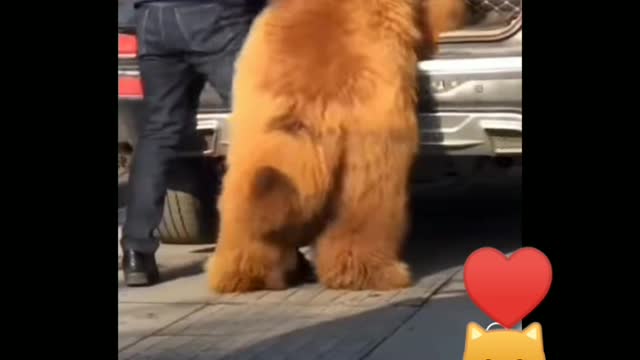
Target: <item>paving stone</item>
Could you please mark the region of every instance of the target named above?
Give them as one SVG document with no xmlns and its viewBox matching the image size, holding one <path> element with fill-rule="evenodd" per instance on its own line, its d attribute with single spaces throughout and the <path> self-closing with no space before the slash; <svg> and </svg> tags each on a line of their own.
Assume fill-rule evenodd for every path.
<svg viewBox="0 0 640 360">
<path fill-rule="evenodd" d="M 152 287 L 134 288 L 120 287 L 119 292 L 119 301 L 124 303 L 131 302 L 204 304 L 239 303 L 277 304 L 282 303 L 301 305 L 322 305 L 338 303 L 351 306 L 372 307 L 385 305 L 392 302 L 411 301 L 413 305 L 419 304 L 432 295 L 434 291 L 450 278 L 460 268 L 453 268 L 423 277 L 417 280 L 414 286 L 407 289 L 391 291 L 353 291 L 326 289 L 318 283 L 308 284 L 280 291 L 259 291 L 242 294 L 227 294 L 219 295 L 212 292 L 207 288 L 205 274 L 194 275 L 163 282 Z"/>
<path fill-rule="evenodd" d="M 127 360 L 131 359 L 146 360 L 156 359 L 160 360 L 183 360 L 187 359 L 191 360 L 200 359 L 214 360 L 222 358 L 225 354 L 225 348 L 224 339 L 217 339 L 217 342 L 210 338 L 206 337 L 172 336 L 153 336 L 147 338 L 133 346 L 119 353 L 118 360 Z"/>
<path fill-rule="evenodd" d="M 297 287 L 293 287 L 284 290 L 276 291 L 271 291 L 266 294 L 255 301 L 257 303 L 278 303 L 285 302 L 294 294 L 301 290 Z"/>
<path fill-rule="evenodd" d="M 218 303 L 226 302 L 235 303 L 247 303 L 259 301 L 263 297 L 269 294 L 271 291 L 262 290 L 260 291 L 255 291 L 247 293 L 235 294 L 230 294 L 226 297 L 216 297 L 212 299 Z"/>
<path fill-rule="evenodd" d="M 312 299 L 316 297 L 326 289 L 318 284 L 305 284 L 300 286 L 297 291 L 287 298 L 287 302 L 293 304 L 306 304 L 310 303 Z"/>
<path fill-rule="evenodd" d="M 463 292 L 456 296 L 439 297 L 435 296 L 395 333 L 371 353 L 365 360 L 383 360 L 399 358 L 406 360 L 422 360 L 426 359 L 439 360 L 462 359 L 467 325 L 469 321 L 474 321 L 486 328 L 492 321 L 472 303 L 467 294 Z"/>
<path fill-rule="evenodd" d="M 118 293 L 119 302 L 124 303 L 137 303 L 141 302 L 152 303 L 173 303 L 202 304 L 210 302 L 215 300 L 216 295 L 210 292 L 207 287 L 204 275 L 195 275 L 162 282 L 150 287 L 119 288 Z"/>
<path fill-rule="evenodd" d="M 468 298 L 464 290 L 462 266 L 467 256 L 479 247 L 490 246 L 509 252 L 521 247 L 518 209 L 499 212 L 496 217 L 483 214 L 488 200 L 494 201 L 499 194 L 493 195 L 482 192 L 482 197 L 452 206 L 449 196 L 444 196 L 440 204 L 424 200 L 424 209 L 439 209 L 434 213 L 423 214 L 416 222 L 408 260 L 417 279 L 413 287 L 405 290 L 384 292 L 368 291 L 355 292 L 326 289 L 317 283 L 309 284 L 279 292 L 259 291 L 246 294 L 216 295 L 208 291 L 202 265 L 215 245 L 195 246 L 161 245 L 157 258 L 166 281 L 151 288 L 119 288 L 120 310 L 120 359 L 250 360 L 269 359 L 325 359 L 329 360 L 356 359 L 460 359 L 466 326 L 471 319 L 486 327 L 490 323 Z M 448 208 L 472 208 L 450 216 L 442 214 Z M 482 207 L 483 213 L 479 215 L 474 206 Z M 309 258 L 314 255 L 304 249 Z"/>
<path fill-rule="evenodd" d="M 345 294 L 340 298 L 340 303 L 345 305 L 352 306 L 357 306 L 361 305 L 363 301 L 371 296 L 375 292 L 367 290 L 361 291 L 352 291 Z"/>
<path fill-rule="evenodd" d="M 347 291 L 341 290 L 336 290 L 323 288 L 317 295 L 310 299 L 309 304 L 314 305 L 324 305 L 332 303 L 337 302 L 339 298 L 347 293 Z"/>
<path fill-rule="evenodd" d="M 464 281 L 464 270 L 462 266 L 456 273 L 452 279 L 455 280 L 460 281 Z"/>
<path fill-rule="evenodd" d="M 365 353 L 392 333 L 416 311 L 412 308 L 388 306 L 374 309 L 366 309 L 339 304 L 308 306 L 285 304 L 219 304 L 208 306 L 127 349 L 120 354 L 120 359 L 190 359 L 194 358 L 223 359 L 350 359 Z"/>
<path fill-rule="evenodd" d="M 176 321 L 194 312 L 203 307 L 198 305 L 166 304 L 119 304 L 118 329 L 118 337 L 119 349 L 126 347 L 141 339 L 158 331 Z"/>
<path fill-rule="evenodd" d="M 359 303 L 356 305 L 359 306 L 366 307 L 377 306 L 391 303 L 391 300 L 402 292 L 400 291 L 370 291 L 365 298 L 358 299 Z"/>
<path fill-rule="evenodd" d="M 401 290 L 397 295 L 387 299 L 388 302 L 399 303 L 409 306 L 417 306 L 423 303 L 437 292 L 442 287 L 451 280 L 456 273 L 460 271 L 459 267 L 455 267 L 430 275 L 420 278 L 415 285 L 410 288 Z"/>
<path fill-rule="evenodd" d="M 438 299 L 446 297 L 454 297 L 467 294 L 465 289 L 464 280 L 452 279 L 437 292 L 432 298 L 434 299 Z"/>
</svg>

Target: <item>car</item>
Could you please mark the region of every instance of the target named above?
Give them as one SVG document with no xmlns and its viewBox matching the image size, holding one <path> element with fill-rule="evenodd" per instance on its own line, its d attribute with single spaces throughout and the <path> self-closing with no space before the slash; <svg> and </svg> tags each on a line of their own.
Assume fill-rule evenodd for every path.
<svg viewBox="0 0 640 360">
<path fill-rule="evenodd" d="M 468 11 L 465 27 L 445 33 L 439 39 L 439 51 L 434 57 L 417 63 L 420 78 L 419 121 L 421 148 L 413 179 L 415 185 L 436 186 L 467 183 L 487 168 L 509 170 L 520 165 L 522 156 L 522 0 L 465 0 Z M 195 244 L 213 242 L 215 227 L 215 196 L 221 170 L 229 143 L 227 121 L 230 110 L 208 84 L 202 93 L 197 118 L 197 127 L 200 139 L 198 147 L 182 153 L 180 157 L 182 163 L 196 163 L 202 173 L 198 176 L 186 176 L 183 171 L 176 170 L 172 172 L 163 218 L 156 235 L 165 243 Z M 119 177 L 122 185 L 126 185 L 128 167 L 134 150 L 140 121 L 145 117 L 143 98 L 136 58 L 137 46 L 130 2 L 119 1 L 118 96 L 118 121 Z"/>
</svg>

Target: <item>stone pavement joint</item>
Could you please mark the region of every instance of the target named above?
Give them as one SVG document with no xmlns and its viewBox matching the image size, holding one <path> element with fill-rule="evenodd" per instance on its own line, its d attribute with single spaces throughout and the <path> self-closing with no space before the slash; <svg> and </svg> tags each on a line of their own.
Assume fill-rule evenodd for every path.
<svg viewBox="0 0 640 360">
<path fill-rule="evenodd" d="M 396 334 L 403 326 L 411 321 L 419 312 L 426 303 L 441 289 L 445 287 L 460 273 L 462 273 L 462 270 L 456 270 L 458 271 L 453 271 L 447 276 L 442 279 L 436 286 L 431 288 L 429 293 L 418 305 L 408 302 L 409 306 L 414 306 L 414 310 L 402 323 L 397 326 L 388 334 L 384 338 L 379 341 L 367 351 L 360 357 L 357 359 L 362 360 L 366 358 L 371 354 L 375 352 L 379 347 Z M 398 306 L 407 306 L 407 305 L 399 302 Z"/>
<path fill-rule="evenodd" d="M 372 309 L 355 308 L 341 304 L 330 304 L 311 306 L 283 304 L 255 304 L 209 305 L 200 309 L 124 349 L 119 354 L 119 359 L 206 359 L 297 358 L 303 355 L 308 358 L 352 359 L 361 357 L 387 338 L 390 332 L 408 321 L 415 309 L 401 306 L 388 306 Z"/>
<path fill-rule="evenodd" d="M 127 312 L 118 311 L 118 351 L 122 351 L 137 344 L 147 338 L 159 333 L 165 328 L 169 327 L 182 320 L 185 319 L 203 309 L 207 305 L 203 304 L 189 307 L 182 315 L 178 315 L 172 320 L 158 323 L 155 328 L 151 325 L 149 330 L 141 329 L 135 329 L 139 322 L 135 313 L 140 313 L 135 311 L 133 316 L 127 316 Z M 152 311 L 146 311 L 145 316 L 147 319 L 157 323 L 157 319 L 165 315 L 165 313 L 158 314 Z M 119 308 L 121 305 L 128 306 L 137 307 L 150 305 L 157 308 L 160 306 L 156 304 L 119 304 Z M 120 332 L 125 334 L 130 331 L 135 335 L 124 336 L 121 342 Z M 177 306 L 170 303 L 160 307 L 159 310 L 167 306 Z M 129 325 L 127 320 L 133 320 Z M 136 331 L 140 334 L 136 336 Z"/>
<path fill-rule="evenodd" d="M 397 358 L 405 360 L 440 359 L 461 359 L 466 326 L 469 320 L 486 326 L 491 322 L 471 301 L 464 288 L 462 265 L 469 254 L 479 247 L 492 246 L 506 253 L 521 247 L 520 215 L 517 207 L 515 213 L 511 207 L 520 203 L 511 200 L 512 192 L 505 193 L 502 188 L 496 194 L 483 192 L 481 197 L 454 204 L 448 196 L 442 198 L 442 206 L 425 200 L 424 205 L 414 209 L 425 222 L 417 222 L 412 237 L 409 263 L 415 266 L 416 283 L 410 288 L 399 291 L 366 291 L 356 292 L 329 290 L 316 283 L 304 285 L 281 292 L 262 291 L 247 294 L 215 295 L 208 290 L 202 264 L 215 245 L 162 245 L 158 253 L 162 282 L 149 288 L 128 288 L 119 283 L 119 359 L 178 360 L 246 360 L 275 359 L 383 360 Z M 509 209 L 501 205 L 490 206 L 496 213 L 490 216 L 484 211 L 488 200 L 495 205 L 497 197 L 506 200 Z M 451 215 L 443 213 L 457 207 L 464 210 Z"/>
<path fill-rule="evenodd" d="M 390 292 L 391 297 L 383 292 L 321 290 L 313 292 L 318 296 L 307 297 L 302 303 L 289 303 L 297 292 L 275 294 L 266 292 L 252 301 L 238 302 L 215 302 L 198 306 L 182 304 L 140 303 L 121 303 L 120 317 L 125 319 L 120 331 L 120 359 L 243 359 L 275 359 L 302 356 L 306 358 L 363 359 L 376 350 L 417 314 L 430 297 L 451 282 L 460 270 L 452 269 L 445 274 L 438 274 L 427 281 L 421 281 L 423 287 L 409 289 L 405 292 Z M 151 330 L 135 334 L 135 338 L 131 340 L 131 326 L 127 329 L 126 319 L 136 318 L 130 312 L 156 313 L 161 316 L 171 306 L 180 307 L 190 311 L 175 314 L 169 319 L 153 325 Z M 316 289 L 319 285 L 302 287 L 301 292 Z M 358 306 L 359 302 L 372 299 L 366 306 Z M 271 301 L 260 301 L 270 295 Z M 385 301 L 376 301 L 379 297 Z"/>
<path fill-rule="evenodd" d="M 121 287 L 118 295 L 120 303 L 199 304 L 229 304 L 233 303 L 242 304 L 252 303 L 261 304 L 276 304 L 285 303 L 293 305 L 307 305 L 311 306 L 338 303 L 355 307 L 367 307 L 382 306 L 392 303 L 404 302 L 406 306 L 418 306 L 427 299 L 455 274 L 461 268 L 455 267 L 420 278 L 413 287 L 401 290 L 389 291 L 353 291 L 326 289 L 318 283 L 308 284 L 281 291 L 259 291 L 242 294 L 230 294 L 218 295 L 210 292 L 206 285 L 205 274 L 199 274 L 163 282 L 152 287 L 142 288 L 131 288 Z"/>
</svg>

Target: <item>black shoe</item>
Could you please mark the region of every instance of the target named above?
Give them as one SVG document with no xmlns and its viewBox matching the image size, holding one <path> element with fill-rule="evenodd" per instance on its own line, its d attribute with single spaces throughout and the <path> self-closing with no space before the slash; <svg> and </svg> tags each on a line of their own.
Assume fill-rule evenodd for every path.
<svg viewBox="0 0 640 360">
<path fill-rule="evenodd" d="M 122 267 L 124 275 L 125 283 L 128 286 L 146 286 L 151 285 L 159 281 L 159 273 L 155 259 L 154 254 L 146 254 L 138 253 L 132 250 L 125 250 L 123 256 L 122 263 Z"/>
</svg>

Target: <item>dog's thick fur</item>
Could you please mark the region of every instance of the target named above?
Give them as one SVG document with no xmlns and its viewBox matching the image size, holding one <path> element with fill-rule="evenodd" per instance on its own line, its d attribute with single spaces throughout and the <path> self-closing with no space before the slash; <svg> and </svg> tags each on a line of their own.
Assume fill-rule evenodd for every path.
<svg viewBox="0 0 640 360">
<path fill-rule="evenodd" d="M 401 256 L 408 220 L 408 183 L 412 164 L 418 149 L 416 63 L 423 48 L 435 48 L 436 19 L 423 14 L 430 9 L 416 0 L 276 0 L 271 3 L 256 20 L 237 61 L 234 83 L 228 167 L 218 205 L 221 223 L 216 252 L 207 265 L 209 286 L 217 292 L 241 292 L 264 289 L 283 289 L 299 281 L 308 265 L 297 247 L 315 244 L 316 268 L 319 281 L 329 288 L 385 290 L 410 286 L 411 274 Z"/>
</svg>

